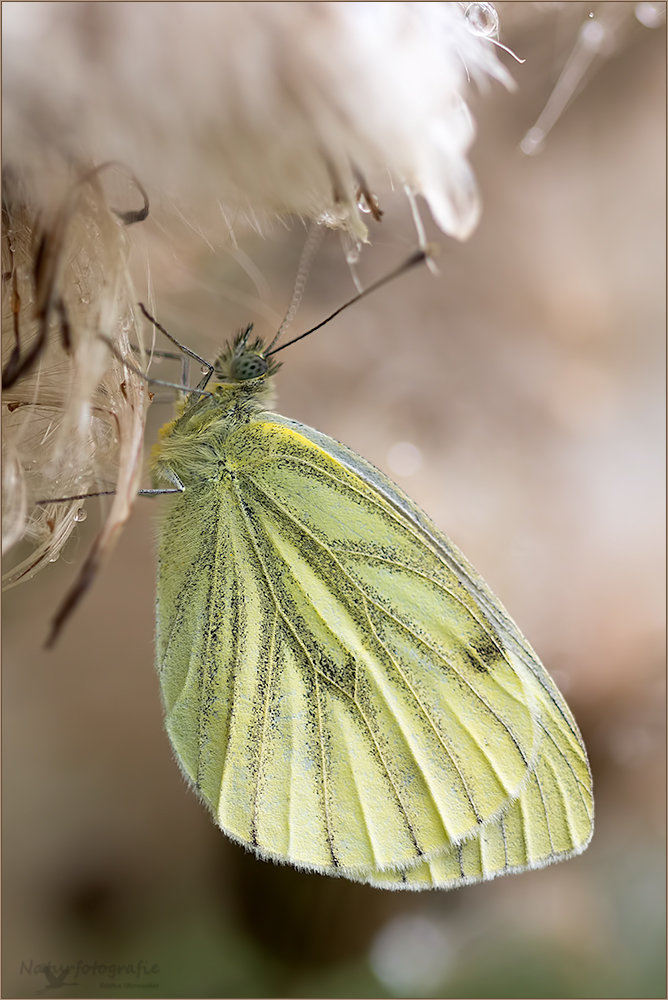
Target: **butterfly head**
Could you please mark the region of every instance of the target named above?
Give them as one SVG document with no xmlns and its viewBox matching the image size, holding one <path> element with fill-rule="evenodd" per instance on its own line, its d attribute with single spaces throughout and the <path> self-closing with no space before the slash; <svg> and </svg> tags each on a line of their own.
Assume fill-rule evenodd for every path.
<svg viewBox="0 0 668 1000">
<path fill-rule="evenodd" d="M 277 362 L 264 356 L 265 343 L 259 337 L 250 343 L 249 338 L 253 328 L 252 324 L 237 334 L 233 341 L 229 342 L 215 363 L 215 374 L 218 379 L 225 382 L 246 382 L 274 375 L 281 365 Z"/>
</svg>

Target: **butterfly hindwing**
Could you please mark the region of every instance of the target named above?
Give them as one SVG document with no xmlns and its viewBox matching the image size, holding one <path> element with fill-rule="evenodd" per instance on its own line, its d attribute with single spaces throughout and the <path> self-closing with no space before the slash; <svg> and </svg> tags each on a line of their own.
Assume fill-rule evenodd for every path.
<svg viewBox="0 0 668 1000">
<path fill-rule="evenodd" d="M 579 734 L 565 703 L 517 628 L 461 555 L 410 500 L 375 468 L 325 435 L 272 413 L 260 412 L 247 419 L 228 418 L 198 425 L 190 440 L 184 435 L 169 455 L 187 489 L 171 501 L 160 532 L 158 599 L 158 664 L 170 737 L 181 766 L 227 832 L 263 856 L 392 888 L 454 885 L 541 864 L 584 848 L 590 835 L 592 809 L 588 765 Z"/>
</svg>

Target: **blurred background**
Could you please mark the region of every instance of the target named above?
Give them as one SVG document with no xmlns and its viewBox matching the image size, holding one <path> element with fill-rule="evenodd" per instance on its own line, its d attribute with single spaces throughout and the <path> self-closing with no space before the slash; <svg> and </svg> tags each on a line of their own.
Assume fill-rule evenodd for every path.
<svg viewBox="0 0 668 1000">
<path fill-rule="evenodd" d="M 29 998 L 49 986 L 41 965 L 68 970 L 54 996 L 341 997 L 665 997 L 665 638 L 664 433 L 666 37 L 634 17 L 635 8 L 666 5 L 618 4 L 630 12 L 617 49 L 597 64 L 536 157 L 525 156 L 518 146 L 545 106 L 590 9 L 584 4 L 499 4 L 504 40 L 526 63 L 504 59 L 519 87 L 470 96 L 479 134 L 470 156 L 483 196 L 482 222 L 467 244 L 455 243 L 426 221 L 428 239 L 441 243 L 438 278 L 425 268 L 401 277 L 283 355 L 277 409 L 346 443 L 394 478 L 459 546 L 501 599 L 565 694 L 582 730 L 594 773 L 597 816 L 594 840 L 585 854 L 560 866 L 449 892 L 391 893 L 259 862 L 225 839 L 184 784 L 163 732 L 158 684 L 153 668 L 154 500 L 139 501 L 117 548 L 52 652 L 42 650 L 51 617 L 95 535 L 101 501 L 94 501 L 63 556 L 32 581 L 6 594 L 3 603 L 3 995 Z M 164 231 L 158 205 L 145 224 L 132 230 L 134 277 L 140 299 L 150 273 L 157 317 L 177 338 L 210 359 L 236 329 L 254 320 L 258 333 L 272 335 L 287 308 L 306 232 L 298 219 L 261 237 L 251 233 L 209 244 L 190 226 Z M 293 332 L 318 322 L 355 292 L 338 234 L 328 231 L 315 261 Z M 414 226 L 404 196 L 379 191 L 384 215 L 355 269 L 365 285 L 395 267 L 416 245 Z M 150 409 L 148 443 L 172 410 L 159 393 Z M 165 361 L 154 376 L 179 380 Z"/>
</svg>

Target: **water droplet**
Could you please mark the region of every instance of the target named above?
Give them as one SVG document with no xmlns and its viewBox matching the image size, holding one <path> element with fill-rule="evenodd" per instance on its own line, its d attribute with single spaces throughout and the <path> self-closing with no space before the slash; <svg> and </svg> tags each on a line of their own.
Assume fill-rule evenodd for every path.
<svg viewBox="0 0 668 1000">
<path fill-rule="evenodd" d="M 335 228 L 340 225 L 340 218 L 330 212 L 325 212 L 320 215 L 315 220 L 318 225 L 323 225 Z"/>
<path fill-rule="evenodd" d="M 525 135 L 520 144 L 520 148 L 527 156 L 535 155 L 541 151 L 545 135 L 544 131 L 538 127 L 533 127 Z"/>
<path fill-rule="evenodd" d="M 60 553 L 56 553 L 56 554 L 52 556 L 49 560 L 50 563 L 54 563 L 58 561 L 60 557 Z"/>
<path fill-rule="evenodd" d="M 466 6 L 465 13 L 467 24 L 471 31 L 475 34 L 484 37 L 497 37 L 499 30 L 499 18 L 496 10 L 493 4 L 488 2 L 480 2 L 476 3 L 470 3 Z"/>
<path fill-rule="evenodd" d="M 81 304 L 86 305 L 90 304 L 91 300 L 91 299 L 90 295 L 84 294 L 80 295 L 80 300 Z"/>
<path fill-rule="evenodd" d="M 420 468 L 422 464 L 422 455 L 418 448 L 410 442 L 397 442 L 389 448 L 387 455 L 387 462 L 392 472 L 400 476 L 410 476 L 415 474 Z"/>
<path fill-rule="evenodd" d="M 85 521 L 88 515 L 86 510 L 83 508 L 79 508 L 76 512 L 73 519 L 77 522 L 81 522 Z"/>
<path fill-rule="evenodd" d="M 372 213 L 376 215 L 379 209 L 379 200 L 375 195 L 371 194 L 367 197 L 365 193 L 361 191 L 357 202 L 357 206 L 360 211 L 367 214 Z M 370 199 L 372 204 L 368 204 Z"/>
<path fill-rule="evenodd" d="M 357 242 L 347 250 L 345 255 L 346 261 L 349 265 L 353 265 L 359 262 L 361 254 L 361 244 Z"/>
</svg>

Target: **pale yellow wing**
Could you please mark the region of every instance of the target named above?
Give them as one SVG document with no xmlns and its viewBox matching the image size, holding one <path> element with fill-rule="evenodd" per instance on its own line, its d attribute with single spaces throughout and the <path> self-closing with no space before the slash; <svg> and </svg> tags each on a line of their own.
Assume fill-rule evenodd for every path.
<svg viewBox="0 0 668 1000">
<path fill-rule="evenodd" d="M 266 413 L 227 436 L 216 459 L 171 504 L 161 527 L 158 591 L 158 661 L 168 729 L 178 759 L 225 831 L 264 856 L 393 888 L 456 884 L 541 864 L 583 849 L 591 834 L 591 783 L 585 752 L 571 714 L 524 638 L 462 556 L 401 491 L 361 458 L 315 430 Z"/>
<path fill-rule="evenodd" d="M 410 869 L 375 873 L 366 880 L 373 885 L 386 888 L 447 888 L 535 868 L 576 855 L 586 847 L 592 832 L 593 802 L 590 776 L 586 760 L 572 740 L 570 727 L 565 727 L 553 710 L 549 699 L 543 703 L 541 717 L 542 738 L 538 744 L 535 759 L 519 795 L 498 818 L 485 825 L 474 837 L 448 849 L 429 862 L 424 862 Z"/>
</svg>

